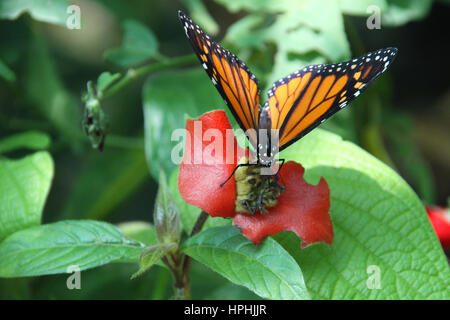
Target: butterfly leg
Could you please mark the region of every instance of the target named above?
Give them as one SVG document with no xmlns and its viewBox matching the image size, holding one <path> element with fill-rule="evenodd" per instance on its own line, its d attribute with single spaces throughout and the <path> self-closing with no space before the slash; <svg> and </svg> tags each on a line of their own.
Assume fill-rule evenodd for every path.
<svg viewBox="0 0 450 320">
<path fill-rule="evenodd" d="M 247 203 L 247 208 L 253 216 L 254 213 L 255 215 L 255 213 L 258 209 L 258 205 L 256 202 L 254 207 L 253 207 L 249 204 Z"/>
<path fill-rule="evenodd" d="M 285 162 L 285 159 L 279 159 L 277 160 L 281 162 L 281 163 L 276 173 L 274 174 L 275 178 L 275 183 L 277 183 L 279 178 L 280 179 L 281 179 L 283 185 L 282 190 L 283 192 L 285 188 L 285 183 L 281 175 L 279 175 L 279 173 L 281 169 Z"/>
<path fill-rule="evenodd" d="M 266 184 L 262 191 L 259 192 L 257 200 L 255 204 L 255 207 L 253 211 L 252 209 L 252 214 L 258 210 L 259 209 L 261 213 L 265 213 L 268 211 L 264 208 L 263 207 L 263 197 L 265 193 L 269 188 L 271 184 L 269 183 L 270 184 Z"/>
<path fill-rule="evenodd" d="M 279 160 L 281 164 L 280 165 L 277 171 L 274 175 L 277 176 L 285 162 L 285 159 L 278 159 L 278 162 Z"/>
</svg>

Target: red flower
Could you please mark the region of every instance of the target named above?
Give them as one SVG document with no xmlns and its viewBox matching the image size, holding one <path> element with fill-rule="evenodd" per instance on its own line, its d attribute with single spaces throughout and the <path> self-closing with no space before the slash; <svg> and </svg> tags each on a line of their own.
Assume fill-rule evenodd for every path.
<svg viewBox="0 0 450 320">
<path fill-rule="evenodd" d="M 300 164 L 290 161 L 283 165 L 279 173 L 285 186 L 285 191 L 281 192 L 277 203 L 274 207 L 268 208 L 266 213 L 257 212 L 253 214 L 235 212 L 236 186 L 234 175 L 223 187 L 219 187 L 232 173 L 237 164 L 243 155 L 248 155 L 247 151 L 239 147 L 231 130 L 231 126 L 224 111 L 216 110 L 203 115 L 197 120 L 188 120 L 186 125 L 187 135 L 185 152 L 180 167 L 178 182 L 179 191 L 185 201 L 202 209 L 213 217 L 231 217 L 235 226 L 255 244 L 259 244 L 268 236 L 276 234 L 284 230 L 294 231 L 306 244 L 322 241 L 331 244 L 333 237 L 333 231 L 331 219 L 328 212 L 330 206 L 329 191 L 326 181 L 322 178 L 317 186 L 310 185 L 303 178 L 304 169 Z M 216 149 L 211 152 L 211 145 L 222 148 L 222 153 Z M 214 135 L 214 139 L 208 138 Z"/>
<path fill-rule="evenodd" d="M 434 207 L 426 206 L 426 210 L 432 225 L 440 241 L 443 248 L 446 249 L 450 249 L 450 219 L 446 210 L 448 209 L 441 207 Z"/>
</svg>

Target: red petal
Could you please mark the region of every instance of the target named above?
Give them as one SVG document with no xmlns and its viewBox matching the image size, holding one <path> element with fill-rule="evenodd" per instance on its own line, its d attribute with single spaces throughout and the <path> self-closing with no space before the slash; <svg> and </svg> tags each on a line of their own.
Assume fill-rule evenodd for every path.
<svg viewBox="0 0 450 320">
<path fill-rule="evenodd" d="M 222 187 L 220 186 L 231 174 L 237 163 L 238 152 L 244 153 L 243 149 L 238 146 L 235 138 L 231 131 L 226 131 L 232 129 L 225 112 L 221 109 L 203 114 L 198 120 L 187 120 L 186 126 L 187 136 L 192 138 L 186 140 L 186 146 L 178 177 L 178 185 L 179 191 L 183 199 L 188 203 L 197 206 L 214 217 L 234 217 L 234 212 L 236 190 L 234 176 Z M 214 137 L 210 140 L 206 138 L 205 134 L 207 130 Z M 215 152 L 210 152 L 214 143 L 218 143 Z M 229 145 L 227 150 L 227 140 Z"/>
<path fill-rule="evenodd" d="M 308 244 L 321 241 L 331 244 L 333 237 L 333 231 L 331 219 L 328 211 L 330 207 L 329 190 L 326 181 L 322 178 L 317 186 L 310 185 L 303 178 L 304 169 L 301 165 L 294 162 L 287 162 L 281 169 L 280 174 L 285 182 L 286 190 L 282 192 L 275 207 L 269 208 L 267 213 L 262 214 L 258 212 L 253 215 L 243 214 L 237 213 L 233 220 L 233 224 L 239 228 L 243 234 L 247 236 L 254 244 L 259 244 L 268 236 L 276 234 L 284 230 L 293 231 L 304 241 Z"/>
<path fill-rule="evenodd" d="M 427 212 L 432 225 L 440 241 L 443 248 L 446 249 L 450 249 L 450 221 L 445 214 L 445 208 L 437 207 L 426 207 Z"/>
</svg>

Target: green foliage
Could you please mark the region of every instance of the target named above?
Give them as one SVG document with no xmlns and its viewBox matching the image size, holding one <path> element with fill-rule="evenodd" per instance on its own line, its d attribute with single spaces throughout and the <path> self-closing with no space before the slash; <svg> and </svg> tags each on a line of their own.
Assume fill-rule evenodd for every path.
<svg viewBox="0 0 450 320">
<path fill-rule="evenodd" d="M 177 247 L 180 240 L 180 226 L 179 211 L 168 187 L 166 177 L 164 171 L 161 170 L 159 182 L 159 187 L 155 202 L 154 214 L 153 216 L 157 237 L 160 243 L 167 244 L 173 244 Z"/>
<path fill-rule="evenodd" d="M 184 128 L 187 116 L 196 118 L 205 112 L 224 107 L 224 103 L 193 54 L 173 11 L 168 19 L 153 1 L 145 13 L 138 4 L 102 1 L 90 7 L 89 15 L 80 2 L 83 20 L 91 14 L 110 27 L 111 34 L 101 35 L 116 44 L 121 35 L 116 33 L 117 16 L 122 20 L 122 45 L 102 52 L 112 70 L 106 72 L 100 58 L 84 65 L 61 49 L 58 34 L 67 21 L 70 2 L 63 0 L 1 0 L 0 19 L 15 20 L 2 22 L 8 29 L 0 39 L 0 105 L 0 279 L 0 298 L 130 299 L 166 299 L 172 296 L 171 275 L 177 284 L 184 280 L 182 271 L 191 265 L 190 281 L 193 299 L 449 299 L 450 275 L 448 264 L 419 198 L 397 173 L 374 157 L 378 157 L 393 167 L 415 187 L 421 200 L 432 202 L 435 193 L 430 171 L 413 141 L 414 124 L 407 116 L 389 110 L 393 83 L 372 88 L 350 108 L 337 114 L 321 127 L 338 134 L 317 129 L 283 152 L 280 157 L 301 163 L 306 169 L 305 179 L 314 184 L 323 176 L 329 184 L 331 195 L 331 213 L 335 235 L 332 246 L 320 243 L 301 248 L 300 241 L 292 232 L 279 233 L 256 247 L 233 227 L 231 219 L 207 218 L 200 233 L 190 237 L 202 210 L 184 202 L 178 190 L 178 166 L 184 141 L 174 130 Z M 430 11 L 432 0 L 248 0 L 216 0 L 219 6 L 205 6 L 203 0 L 181 0 L 192 18 L 211 35 L 226 34 L 222 44 L 246 62 L 261 82 L 262 102 L 266 99 L 265 89 L 274 81 L 309 64 L 340 61 L 353 56 L 349 48 L 359 48 L 358 35 L 347 36 L 344 26 L 344 15 L 366 17 L 374 13 L 367 8 L 374 5 L 380 9 L 383 28 L 403 25 L 424 18 Z M 91 53 L 99 40 L 86 24 L 69 38 L 73 46 L 86 46 Z M 76 292 L 62 287 L 71 264 L 83 270 L 83 290 Z M 379 270 L 380 289 L 370 287 L 373 271 Z M 136 97 L 141 91 L 143 118 L 134 112 L 141 102 Z M 225 7 L 228 13 L 208 12 L 209 8 Z M 148 180 L 159 182 L 158 195 L 156 184 L 143 188 Z M 230 112 L 225 108 L 233 127 L 237 125 Z M 142 217 L 135 212 L 138 206 L 145 209 Z M 219 33 L 219 27 L 231 22 L 231 26 Z M 82 120 L 79 112 L 81 104 L 85 112 Z M 355 144 L 370 150 L 373 157 Z M 148 75 L 144 83 L 135 80 Z M 86 42 L 77 42 L 79 33 Z M 180 69 L 192 63 L 193 69 Z M 364 26 L 364 19 L 354 19 Z M 184 49 L 189 55 L 179 56 Z"/>
<path fill-rule="evenodd" d="M 241 10 L 247 10 L 251 13 L 239 20 L 230 27 L 225 40 L 236 45 L 241 48 L 268 48 L 268 44 L 275 44 L 277 49 L 275 54 L 273 67 L 267 78 L 266 86 L 270 86 L 275 81 L 309 64 L 323 63 L 329 61 L 341 61 L 351 56 L 343 21 L 343 14 L 366 16 L 373 14 L 369 7 L 376 6 L 380 11 L 382 24 L 392 26 L 402 25 L 410 21 L 421 19 L 429 12 L 432 1 L 410 0 L 364 0 L 360 1 L 340 0 L 302 0 L 294 2 L 288 0 L 278 1 L 263 1 L 215 0 L 233 12 Z"/>
<path fill-rule="evenodd" d="M 450 269 L 420 201 L 407 184 L 391 169 L 352 143 L 342 141 L 337 135 L 318 129 L 281 153 L 281 157 L 302 163 L 306 169 L 305 179 L 315 184 L 323 175 L 329 185 L 331 196 L 331 212 L 335 234 L 333 245 L 316 244 L 300 250 L 300 240 L 293 233 L 281 233 L 274 238 L 288 251 L 276 252 L 276 261 L 294 258 L 301 269 L 289 267 L 293 274 L 304 275 L 311 296 L 316 299 L 441 299 L 448 298 L 446 290 L 450 283 Z M 206 230 L 186 242 L 182 247 L 185 252 L 233 282 L 247 287 L 263 297 L 269 297 L 267 293 L 259 291 L 263 285 L 253 284 L 260 279 L 268 279 L 266 275 L 249 278 L 244 258 L 240 249 L 246 245 L 255 248 L 232 227 L 220 227 Z M 380 290 L 370 287 L 369 280 L 373 266 L 380 269 Z M 282 299 L 284 294 L 277 295 L 272 289 L 270 298 Z M 255 274 L 255 263 L 251 262 L 251 275 Z M 278 272 L 283 281 L 286 272 Z M 267 245 L 272 240 L 266 240 L 263 245 Z M 274 262 L 268 259 L 267 266 Z M 272 247 L 268 252 L 276 250 Z"/>
<path fill-rule="evenodd" d="M 141 242 L 148 246 L 152 245 L 157 243 L 156 231 L 153 225 L 149 223 L 142 221 L 133 221 L 129 222 L 122 223 L 117 226 L 127 238 Z"/>
<path fill-rule="evenodd" d="M 10 82 L 14 82 L 16 79 L 15 73 L 1 60 L 0 61 L 0 77 L 1 77 L 7 81 Z"/>
<path fill-rule="evenodd" d="M 102 153 L 95 153 L 91 154 L 83 161 L 81 173 L 76 177 L 71 191 L 67 198 L 63 210 L 62 217 L 72 219 L 76 218 L 99 219 L 104 219 L 113 212 L 113 210 L 131 196 L 142 184 L 149 177 L 144 154 L 141 150 L 125 150 L 109 149 Z"/>
<path fill-rule="evenodd" d="M 16 231 L 40 224 L 43 209 L 50 187 L 54 172 L 54 167 L 52 159 L 49 153 L 40 151 L 27 156 L 21 159 L 15 160 L 0 157 L 0 241 Z"/>
<path fill-rule="evenodd" d="M 146 249 L 153 247 L 158 245 L 158 241 L 155 227 L 151 224 L 146 222 L 140 221 L 132 221 L 119 224 L 117 227 L 121 230 L 125 237 L 142 243 L 146 245 Z M 159 259 L 163 257 L 166 254 L 159 251 L 161 254 L 153 263 L 143 270 L 143 273 L 155 263 L 160 266 L 166 267 Z M 162 248 L 172 248 L 177 246 L 169 245 L 171 246 L 162 246 Z M 142 255 L 146 251 L 143 251 L 140 259 L 142 259 Z M 139 276 L 143 275 L 141 273 L 140 272 Z"/>
<path fill-rule="evenodd" d="M 46 0 L 35 0 L 31 1 L 23 0 L 4 0 L 0 2 L 0 19 L 17 19 L 21 14 L 26 13 L 30 14 L 31 17 L 39 21 L 62 25 L 65 25 L 68 15 L 66 11 L 70 3 L 65 0 L 54 0 L 50 1 Z"/>
<path fill-rule="evenodd" d="M 50 139 L 48 135 L 44 133 L 36 131 L 29 131 L 27 132 L 19 133 L 0 140 L 0 154 L 9 152 L 24 148 L 28 149 L 35 150 L 47 149 L 50 144 Z"/>
<path fill-rule="evenodd" d="M 80 143 L 73 137 L 79 137 L 80 119 L 74 97 L 65 88 L 55 67 L 46 45 L 37 35 L 33 35 L 28 49 L 27 66 L 27 76 L 25 79 L 26 97 L 30 102 L 30 106 L 41 114 L 42 117 L 46 119 L 63 135 L 66 140 L 72 141 L 72 145 L 75 147 Z"/>
<path fill-rule="evenodd" d="M 367 16 L 371 10 L 368 9 L 369 7 L 374 6 L 378 7 L 380 10 L 380 12 L 384 12 L 387 10 L 388 4 L 386 0 L 361 0 L 357 1 L 347 0 L 338 0 L 339 7 L 344 14 L 362 16 Z"/>
<path fill-rule="evenodd" d="M 123 261 L 131 261 L 136 262 L 144 246 L 142 243 L 126 239 L 118 228 L 107 223 L 87 220 L 76 221 L 68 220 L 50 224 L 38 226 L 16 232 L 0 243 L 0 277 L 18 277 L 60 273 L 66 273 L 69 266 L 76 265 L 80 270 L 84 270 L 112 262 Z"/>
<path fill-rule="evenodd" d="M 186 115 L 197 117 L 203 113 L 212 109 L 216 109 L 225 104 L 202 69 L 197 68 L 192 70 L 160 73 L 150 76 L 143 88 L 143 100 L 145 139 L 145 147 L 147 159 L 151 174 L 156 179 L 158 178 L 160 165 L 168 175 L 176 167 L 171 158 L 172 155 L 170 151 L 177 144 L 181 143 L 180 140 L 174 142 L 170 140 L 175 129 L 185 128 Z M 178 152 L 175 156 L 180 157 L 180 148 L 178 148 Z M 173 139 L 180 139 L 179 135 Z"/>
<path fill-rule="evenodd" d="M 414 125 L 410 115 L 390 110 L 385 117 L 387 119 L 386 128 L 383 132 L 389 139 L 389 152 L 399 165 L 401 169 L 400 174 L 408 179 L 417 192 L 419 196 L 425 203 L 432 204 L 435 200 L 435 194 L 433 176 L 430 166 L 421 154 L 414 142 Z"/>
<path fill-rule="evenodd" d="M 234 283 L 247 287 L 261 297 L 273 299 L 309 299 L 309 295 L 305 285 L 301 270 L 293 259 L 276 241 L 269 239 L 259 246 L 255 246 L 232 226 L 226 226 L 207 230 L 187 240 L 182 248 L 184 252 L 211 268 Z"/>
<path fill-rule="evenodd" d="M 215 35 L 219 31 L 219 27 L 215 20 L 211 16 L 202 1 L 203 0 L 182 0 L 181 2 L 187 6 L 192 14 L 191 18 L 204 28 L 202 29 L 209 34 Z"/>
<path fill-rule="evenodd" d="M 131 280 L 141 276 L 160 260 L 162 258 L 169 253 L 175 251 L 178 244 L 172 243 L 159 243 L 154 245 L 146 247 L 141 254 L 139 261 L 139 270 L 131 276 Z"/>
<path fill-rule="evenodd" d="M 213 291 L 206 295 L 205 299 L 212 300 L 257 300 L 261 298 L 251 291 L 244 287 L 235 285 L 230 283 L 224 285 L 216 287 Z"/>
<path fill-rule="evenodd" d="M 192 290 L 192 299 L 216 299 L 227 300 L 250 299 L 252 300 L 261 299 L 260 297 L 245 287 L 240 285 L 236 285 L 199 262 L 193 260 L 190 274 Z"/>
<path fill-rule="evenodd" d="M 238 21 L 235 25 L 231 26 L 226 39 L 243 47 L 250 45 L 256 47 L 269 43 L 275 44 L 277 49 L 274 59 L 274 66 L 268 78 L 267 85 L 271 85 L 275 81 L 311 63 L 323 63 L 328 60 L 337 61 L 350 57 L 350 50 L 344 30 L 343 19 L 338 3 L 333 0 L 305 0 L 296 2 L 288 1 L 232 1 L 216 0 L 233 11 L 244 9 L 248 10 L 252 13 Z"/>
<path fill-rule="evenodd" d="M 386 12 L 382 12 L 382 20 L 385 25 L 394 26 L 402 25 L 408 22 L 421 19 L 425 17 L 428 13 L 431 7 L 432 0 L 387 0 L 387 4 L 388 4 Z"/>
<path fill-rule="evenodd" d="M 120 67 L 129 67 L 140 63 L 158 54 L 158 42 L 153 32 L 141 23 L 133 20 L 128 20 L 123 23 L 124 31 L 124 38 L 121 47 L 113 49 L 107 50 L 104 56 L 106 60 Z"/>
<path fill-rule="evenodd" d="M 66 274 L 43 276 L 33 278 L 33 287 L 24 294 L 19 291 L 17 279 L 2 279 L 0 284 L 2 287 L 0 294 L 4 294 L 7 298 L 20 299 L 31 298 L 49 300 L 61 299 L 66 300 L 78 300 L 82 299 L 91 300 L 102 300 L 106 299 L 119 300 L 128 300 L 166 299 L 170 298 L 170 291 L 167 286 L 170 286 L 170 274 L 168 270 L 163 268 L 158 267 L 153 270 L 144 274 L 138 279 L 131 281 L 130 276 L 136 269 L 136 265 L 132 264 L 116 263 L 110 263 L 99 268 L 89 269 L 81 272 L 81 290 L 68 290 L 65 284 L 70 274 Z M 26 278 L 21 280 L 27 281 L 32 279 Z"/>
<path fill-rule="evenodd" d="M 371 9 L 375 6 L 380 9 L 382 25 L 389 26 L 397 26 L 405 24 L 411 21 L 422 19 L 428 14 L 432 4 L 432 0 L 367 0 L 351 1 L 353 0 L 338 0 L 339 5 L 343 13 L 351 15 L 364 16 L 368 16 L 375 12 Z"/>
<path fill-rule="evenodd" d="M 120 78 L 120 73 L 116 73 L 112 74 L 109 72 L 102 72 L 98 78 L 97 83 L 97 94 L 101 97 L 103 93 L 103 91 L 113 84 L 116 80 Z"/>
<path fill-rule="evenodd" d="M 184 201 L 181 196 L 178 189 L 178 174 L 179 170 L 177 168 L 172 174 L 169 182 L 171 191 L 178 208 L 182 214 L 180 216 L 181 228 L 187 233 L 185 234 L 190 234 L 192 229 L 201 212 L 199 208 L 189 204 Z M 218 217 L 213 219 L 207 219 L 203 226 L 202 230 L 206 230 L 212 228 L 222 226 L 227 226 L 232 224 L 232 220 Z"/>
<path fill-rule="evenodd" d="M 332 299 L 439 299 L 448 298 L 448 288 L 450 284 L 450 270 L 439 242 L 430 224 L 422 204 L 409 186 L 393 170 L 353 144 L 342 140 L 336 135 L 317 129 L 285 151 L 279 156 L 301 163 L 306 169 L 305 179 L 311 183 L 315 183 L 323 176 L 329 185 L 331 197 L 331 213 L 335 234 L 333 244 L 331 249 L 324 245 L 314 245 L 298 251 L 298 242 L 294 237 L 284 238 L 280 241 L 300 265 L 313 298 Z M 372 264 L 380 268 L 382 290 L 370 290 L 365 283 L 368 278 L 367 268 Z"/>
</svg>

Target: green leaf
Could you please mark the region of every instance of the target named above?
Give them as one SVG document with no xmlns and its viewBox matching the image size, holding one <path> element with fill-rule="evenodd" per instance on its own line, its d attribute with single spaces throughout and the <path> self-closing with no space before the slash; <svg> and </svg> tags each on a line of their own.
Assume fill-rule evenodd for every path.
<svg viewBox="0 0 450 320">
<path fill-rule="evenodd" d="M 42 212 L 50 187 L 54 172 L 54 167 L 52 159 L 49 153 L 45 152 L 38 152 L 18 160 L 12 160 L 0 157 L 0 241 L 9 235 L 15 232 L 32 226 L 39 225 L 41 221 Z"/>
<path fill-rule="evenodd" d="M 68 220 L 35 227 L 16 232 L 0 243 L 0 277 L 13 277 L 34 276 L 48 274 L 66 273 L 69 266 L 75 265 L 83 270 L 118 261 L 137 262 L 140 254 L 144 248 L 144 244 L 126 239 L 118 228 L 108 223 L 85 220 Z"/>
<path fill-rule="evenodd" d="M 178 179 L 179 167 L 172 172 L 169 183 L 171 192 L 174 198 L 175 203 L 179 209 L 180 215 L 181 228 L 188 234 L 190 234 L 201 212 L 201 209 L 195 206 L 189 204 L 184 201 L 181 196 L 178 189 Z M 222 226 L 228 226 L 232 224 L 232 220 L 224 218 L 218 217 L 213 218 L 208 218 L 205 222 L 202 228 L 203 231 L 208 229 L 217 227 Z"/>
<path fill-rule="evenodd" d="M 127 238 L 138 241 L 145 244 L 147 246 L 151 246 L 159 243 L 158 242 L 155 227 L 151 224 L 146 222 L 140 221 L 134 221 L 122 223 L 117 226 L 123 233 Z M 165 264 L 160 261 L 159 260 L 156 264 L 165 268 L 168 268 Z"/>
<path fill-rule="evenodd" d="M 387 10 L 382 13 L 381 19 L 383 24 L 389 26 L 399 26 L 407 23 L 411 21 L 419 20 L 427 16 L 431 8 L 432 0 L 387 0 L 388 4 Z"/>
<path fill-rule="evenodd" d="M 7 81 L 13 83 L 16 79 L 15 73 L 1 60 L 0 61 L 0 77 L 4 78 Z"/>
<path fill-rule="evenodd" d="M 299 162 L 306 168 L 305 179 L 310 183 L 317 183 L 320 177 L 324 177 L 330 187 L 331 205 L 330 209 L 335 235 L 332 248 L 322 244 L 312 245 L 300 251 L 298 239 L 294 237 L 283 237 L 281 243 L 297 261 L 303 272 L 312 296 L 317 299 L 436 299 L 449 298 L 450 276 L 450 269 L 439 242 L 431 226 L 423 205 L 406 182 L 390 168 L 354 144 L 343 141 L 338 135 L 317 129 L 281 153 L 280 157 Z M 367 284 L 374 268 L 380 271 L 380 289 L 371 289 Z"/>
<path fill-rule="evenodd" d="M 24 13 L 29 13 L 32 18 L 39 21 L 62 25 L 65 25 L 68 15 L 66 11 L 70 4 L 67 0 L 31 0 L 33 1 L 25 0 L 2 0 L 0 3 L 0 19 L 10 19 L 12 20 L 17 18 Z"/>
<path fill-rule="evenodd" d="M 235 285 L 231 283 L 229 283 L 215 289 L 206 296 L 206 300 L 257 300 L 261 298 L 244 287 Z"/>
<path fill-rule="evenodd" d="M 155 203 L 153 218 L 157 236 L 160 243 L 174 243 L 178 245 L 180 238 L 180 228 L 179 211 L 168 187 L 166 177 L 164 171 L 161 170 L 159 182 L 159 187 Z"/>
<path fill-rule="evenodd" d="M 141 242 L 148 246 L 158 243 L 156 235 L 156 231 L 153 225 L 147 222 L 139 221 L 133 221 L 129 222 L 125 222 L 118 225 L 117 226 L 127 238 L 137 241 Z"/>
<path fill-rule="evenodd" d="M 97 83 L 97 93 L 100 97 L 105 89 L 106 89 L 119 78 L 120 78 L 121 74 L 120 73 L 116 73 L 112 74 L 109 72 L 102 72 L 98 78 Z"/>
<path fill-rule="evenodd" d="M 219 27 L 212 16 L 209 13 L 207 9 L 201 0 L 182 0 L 181 2 L 189 8 L 189 12 L 191 17 L 197 24 L 201 25 L 203 30 L 209 34 L 215 34 L 219 31 Z"/>
<path fill-rule="evenodd" d="M 397 26 L 402 25 L 411 21 L 422 19 L 428 14 L 432 4 L 432 0 L 361 0 L 357 1 L 347 0 L 338 0 L 339 6 L 343 13 L 351 15 L 364 16 L 371 16 L 375 11 L 370 7 L 377 6 L 381 16 L 381 21 L 383 25 L 390 26 Z"/>
<path fill-rule="evenodd" d="M 346 14 L 352 15 L 363 16 L 367 16 L 374 13 L 369 10 L 371 6 L 375 6 L 379 8 L 381 12 L 385 11 L 388 5 L 386 0 L 360 0 L 356 1 L 352 0 L 338 0 L 339 7 L 342 12 Z"/>
<path fill-rule="evenodd" d="M 232 226 L 227 226 L 206 230 L 187 240 L 182 247 L 183 251 L 190 256 L 214 270 L 234 283 L 244 286 L 264 298 L 275 299 L 310 299 L 303 279 L 302 272 L 295 261 L 277 242 L 270 238 L 266 239 L 261 245 L 255 246 Z"/>
<path fill-rule="evenodd" d="M 46 134 L 41 132 L 35 131 L 29 131 L 27 132 L 19 133 L 5 138 L 0 141 L 0 154 L 9 152 L 24 148 L 28 149 L 35 150 L 45 149 L 49 147 L 50 143 L 50 137 Z"/>
<path fill-rule="evenodd" d="M 214 109 L 223 108 L 224 102 L 203 70 L 199 67 L 191 70 L 163 72 L 150 76 L 143 89 L 145 132 L 145 145 L 147 161 L 152 175 L 155 179 L 159 179 L 159 172 L 161 165 L 168 176 L 181 160 L 181 148 L 176 148 L 184 145 L 180 136 L 173 134 L 175 129 L 181 129 L 184 133 L 186 114 L 192 117 L 199 117 L 202 113 Z"/>
<path fill-rule="evenodd" d="M 156 244 L 145 248 L 142 253 L 139 262 L 139 270 L 132 275 L 131 279 L 133 279 L 140 276 L 148 270 L 163 257 L 172 251 L 176 249 L 177 245 L 176 243 L 159 243 L 161 244 Z"/>
<path fill-rule="evenodd" d="M 209 300 L 213 299 L 230 300 L 250 300 L 261 299 L 260 297 L 245 287 L 232 283 L 228 280 L 219 274 L 196 260 L 193 260 L 190 272 L 191 287 L 192 299 L 196 300 L 203 299 Z"/>
<path fill-rule="evenodd" d="M 121 47 L 105 51 L 105 59 L 114 64 L 123 67 L 129 67 L 140 63 L 158 54 L 158 42 L 153 32 L 146 26 L 134 20 L 128 20 L 123 23 L 124 31 L 124 38 Z"/>
</svg>

